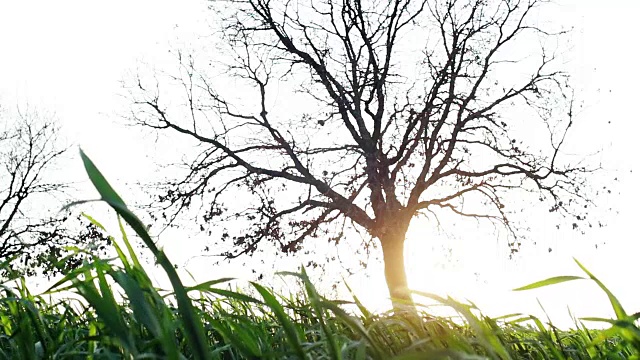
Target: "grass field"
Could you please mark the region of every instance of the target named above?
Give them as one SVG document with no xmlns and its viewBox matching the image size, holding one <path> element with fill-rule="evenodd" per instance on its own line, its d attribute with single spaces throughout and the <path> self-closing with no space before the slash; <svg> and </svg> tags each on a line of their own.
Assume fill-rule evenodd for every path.
<svg viewBox="0 0 640 360">
<path fill-rule="evenodd" d="M 525 290 L 578 279 L 591 279 L 608 295 L 617 319 L 582 319 L 609 323 L 607 330 L 589 330 L 581 320 L 576 320 L 574 330 L 560 331 L 550 321 L 519 314 L 489 319 L 472 305 L 429 294 L 419 293 L 454 309 L 460 315 L 457 319 L 432 317 L 419 306 L 419 314 L 372 314 L 354 297 L 348 301 L 332 301 L 319 294 L 304 272 L 282 274 L 297 279 L 301 290 L 297 295 L 281 296 L 257 283 L 250 283 L 255 291 L 248 293 L 233 291 L 225 284 L 229 279 L 212 280 L 195 286 L 185 287 L 167 256 L 155 246 L 145 227 L 127 207 L 89 159 L 82 154 L 85 168 L 102 197 L 118 214 L 121 224 L 121 240 L 112 242 L 118 256 L 113 259 L 95 259 L 68 273 L 44 295 L 30 294 L 23 278 L 17 275 L 0 285 L 0 359 L 638 359 L 640 351 L 640 331 L 637 320 L 640 314 L 628 315 L 613 294 L 592 274 L 579 263 L 586 277 L 561 276 L 531 284 L 520 289 Z M 127 237 L 124 222 L 144 241 L 172 283 L 172 290 L 157 290 L 139 261 Z M 55 302 L 50 294 L 71 294 Z"/>
</svg>

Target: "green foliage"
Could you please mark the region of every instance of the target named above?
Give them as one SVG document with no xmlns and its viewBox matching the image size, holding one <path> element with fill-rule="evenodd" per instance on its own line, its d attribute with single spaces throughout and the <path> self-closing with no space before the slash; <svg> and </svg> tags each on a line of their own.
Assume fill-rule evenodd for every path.
<svg viewBox="0 0 640 360">
<path fill-rule="evenodd" d="M 303 290 L 298 296 L 280 296 L 260 284 L 252 283 L 261 299 L 222 287 L 229 279 L 211 280 L 188 288 L 183 285 L 168 258 L 155 244 L 142 225 L 87 157 L 82 156 L 91 179 L 103 198 L 146 244 L 171 280 L 172 291 L 163 291 L 156 288 L 135 254 L 121 221 L 121 242 L 111 241 L 118 256 L 112 259 L 91 258 L 78 267 L 67 271 L 64 277 L 42 295 L 31 295 L 25 284 L 24 278 L 17 274 L 0 285 L 0 359 L 297 359 L 592 359 L 637 359 L 640 349 L 640 330 L 637 324 L 638 314 L 628 315 L 615 297 L 594 275 L 578 263 L 588 277 L 563 276 L 549 279 L 520 288 L 524 290 L 580 279 L 592 280 L 608 295 L 616 314 L 616 319 L 582 319 L 612 324 L 608 330 L 590 330 L 577 319 L 575 330 L 563 331 L 532 316 L 512 315 L 496 318 L 484 317 L 473 304 L 466 304 L 431 294 L 419 293 L 456 310 L 462 317 L 462 321 L 433 317 L 425 312 L 401 314 L 372 314 L 354 297 L 352 302 L 331 301 L 323 297 L 312 284 L 303 268 L 300 273 L 283 273 L 298 280 Z M 86 216 L 96 227 L 104 229 L 98 221 Z"/>
</svg>

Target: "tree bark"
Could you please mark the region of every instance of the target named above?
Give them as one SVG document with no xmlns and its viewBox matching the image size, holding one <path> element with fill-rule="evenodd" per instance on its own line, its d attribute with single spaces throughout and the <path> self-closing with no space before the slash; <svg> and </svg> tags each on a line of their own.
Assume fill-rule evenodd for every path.
<svg viewBox="0 0 640 360">
<path fill-rule="evenodd" d="M 395 231 L 387 234 L 380 238 L 383 252 L 383 257 L 385 269 L 385 276 L 390 295 L 393 305 L 395 311 L 415 311 L 415 306 L 410 292 L 408 286 L 405 267 L 404 252 L 404 247 L 406 231 Z"/>
</svg>

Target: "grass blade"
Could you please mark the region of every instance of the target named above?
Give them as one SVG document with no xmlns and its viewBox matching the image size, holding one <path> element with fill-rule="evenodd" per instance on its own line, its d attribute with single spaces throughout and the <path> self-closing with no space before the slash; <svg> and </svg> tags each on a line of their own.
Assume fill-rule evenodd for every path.
<svg viewBox="0 0 640 360">
<path fill-rule="evenodd" d="M 579 267 L 606 293 L 613 308 L 616 315 L 619 320 L 626 320 L 628 317 L 620 302 L 618 300 L 608 288 L 597 278 L 584 266 L 576 259 L 574 257 L 574 260 Z"/>
<path fill-rule="evenodd" d="M 293 348 L 294 352 L 298 357 L 300 359 L 308 359 L 302 347 L 301 341 L 295 326 L 289 317 L 285 312 L 282 306 L 271 292 L 262 286 L 254 282 L 250 283 L 253 285 L 263 298 L 266 305 L 271 309 L 282 326 L 288 339 L 290 344 Z"/>
<path fill-rule="evenodd" d="M 585 278 L 577 276 L 559 276 L 555 277 L 549 278 L 545 280 L 535 282 L 528 285 L 513 289 L 513 291 L 520 291 L 529 290 L 537 288 L 544 287 L 565 282 L 576 280 L 584 280 Z"/>
<path fill-rule="evenodd" d="M 200 318 L 196 316 L 193 306 L 181 281 L 174 267 L 165 255 L 163 251 L 157 248 L 140 219 L 128 209 L 126 205 L 122 199 L 111 186 L 88 156 L 80 149 L 80 155 L 84 164 L 85 169 L 91 181 L 101 197 L 101 199 L 112 207 L 138 235 L 152 252 L 158 262 L 167 274 L 175 292 L 178 305 L 178 310 L 182 318 L 182 322 L 185 329 L 185 335 L 192 348 L 195 358 L 201 360 L 209 359 L 210 357 L 208 345 L 206 339 L 202 322 Z"/>
</svg>

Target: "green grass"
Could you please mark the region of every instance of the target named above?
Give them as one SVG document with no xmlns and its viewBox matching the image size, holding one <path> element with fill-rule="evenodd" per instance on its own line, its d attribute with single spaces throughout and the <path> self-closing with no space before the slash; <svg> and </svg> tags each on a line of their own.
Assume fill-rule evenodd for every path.
<svg viewBox="0 0 640 360">
<path fill-rule="evenodd" d="M 282 296 L 257 283 L 252 283 L 255 295 L 230 290 L 226 283 L 229 279 L 212 280 L 193 286 L 184 286 L 169 259 L 152 241 L 145 228 L 86 156 L 81 154 L 89 176 L 102 197 L 144 242 L 171 281 L 172 288 L 169 292 L 157 289 L 138 259 L 128 239 L 124 223 L 120 222 L 121 241 L 112 241 L 117 255 L 113 260 L 96 258 L 69 272 L 43 295 L 33 295 L 26 286 L 23 278 L 17 275 L 0 285 L 0 359 L 448 359 L 638 359 L 640 348 L 640 329 L 637 321 L 639 314 L 628 315 L 617 299 L 598 279 L 578 262 L 586 277 L 564 276 L 544 280 L 518 289 L 525 290 L 576 280 L 592 280 L 607 294 L 616 315 L 615 319 L 586 319 L 608 323 L 607 330 L 590 330 L 578 319 L 573 330 L 563 331 L 533 316 L 513 315 L 497 318 L 484 317 L 475 306 L 431 294 L 419 293 L 454 309 L 464 321 L 429 316 L 425 308 L 419 308 L 420 317 L 370 313 L 355 296 L 348 302 L 332 301 L 322 296 L 313 285 L 305 272 L 282 274 L 298 280 L 301 292 L 297 295 Z M 57 301 L 51 299 L 62 294 L 75 294 Z M 96 220 L 86 217 L 96 225 L 102 227 Z"/>
</svg>

